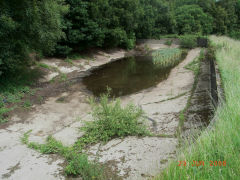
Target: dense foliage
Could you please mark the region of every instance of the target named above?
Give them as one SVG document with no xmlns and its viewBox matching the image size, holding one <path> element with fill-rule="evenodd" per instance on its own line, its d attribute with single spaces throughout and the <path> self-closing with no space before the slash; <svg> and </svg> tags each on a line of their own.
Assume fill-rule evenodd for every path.
<svg viewBox="0 0 240 180">
<path fill-rule="evenodd" d="M 31 53 L 36 53 L 46 55 L 52 54 L 66 56 L 73 52 L 94 47 L 121 47 L 129 49 L 134 47 L 136 39 L 141 38 L 158 38 L 165 34 L 209 34 L 213 33 L 218 34 L 227 34 L 236 38 L 240 38 L 240 31 L 238 30 L 240 26 L 240 0 L 146 0 L 56 0 L 1 0 L 0 5 L 0 72 L 8 72 L 14 70 L 22 64 L 26 64 L 27 57 Z"/>
<path fill-rule="evenodd" d="M 0 72 L 13 71 L 17 68 L 26 63 L 29 53 L 34 52 L 46 54 L 50 54 L 53 51 L 57 41 L 61 39 L 64 35 L 62 28 L 62 15 L 67 11 L 67 7 L 62 5 L 62 0 L 43 0 L 39 1 L 33 0 L 0 0 L 0 40 L 1 38 L 0 47 Z"/>
</svg>

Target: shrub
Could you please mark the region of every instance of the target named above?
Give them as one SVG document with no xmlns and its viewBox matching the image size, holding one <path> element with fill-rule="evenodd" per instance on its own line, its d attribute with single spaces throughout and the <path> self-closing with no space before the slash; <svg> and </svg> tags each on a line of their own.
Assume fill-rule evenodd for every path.
<svg viewBox="0 0 240 180">
<path fill-rule="evenodd" d="M 197 36 L 195 35 L 183 35 L 185 36 L 181 36 L 180 39 L 180 46 L 183 48 L 189 48 L 189 49 L 197 47 Z"/>
<path fill-rule="evenodd" d="M 85 180 L 89 180 L 96 179 L 101 180 L 105 179 L 103 173 L 101 166 L 92 162 L 88 161 L 88 156 L 84 154 L 80 154 L 74 153 L 72 154 L 74 158 L 72 158 L 72 159 L 66 167 L 65 169 L 65 173 L 68 175 L 75 175 L 73 176 L 80 175 Z"/>
<path fill-rule="evenodd" d="M 141 109 L 137 107 L 132 104 L 128 104 L 126 107 L 122 107 L 119 99 L 113 99 L 111 102 L 109 99 L 109 93 L 100 97 L 100 102 L 98 105 L 95 99 L 91 99 L 90 102 L 93 110 L 92 115 L 95 121 L 86 122 L 85 126 L 81 129 L 85 131 L 85 135 L 79 139 L 79 145 L 83 145 L 86 144 L 100 142 L 98 141 L 106 142 L 114 138 L 120 137 L 133 136 L 141 136 L 149 134 L 149 132 L 144 124 L 143 113 Z"/>
<path fill-rule="evenodd" d="M 72 52 L 72 48 L 68 47 L 70 46 L 64 45 L 60 45 L 58 44 L 55 48 L 55 55 L 58 56 L 62 57 L 66 57 Z"/>
<path fill-rule="evenodd" d="M 229 36 L 235 39 L 240 39 L 240 32 L 238 31 L 233 31 L 229 33 Z"/>
<path fill-rule="evenodd" d="M 172 45 L 173 41 L 174 40 L 169 39 L 167 41 L 166 39 L 165 45 L 170 46 Z"/>
</svg>

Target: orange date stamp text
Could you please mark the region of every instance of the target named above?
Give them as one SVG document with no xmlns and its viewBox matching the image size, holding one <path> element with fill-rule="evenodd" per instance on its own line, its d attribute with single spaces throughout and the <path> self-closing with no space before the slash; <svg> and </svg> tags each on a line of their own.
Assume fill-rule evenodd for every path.
<svg viewBox="0 0 240 180">
<path fill-rule="evenodd" d="M 183 166 L 184 167 L 188 165 L 192 166 L 192 167 L 196 166 L 194 167 L 206 166 L 210 166 L 215 167 L 213 166 L 217 167 L 218 165 L 218 167 L 222 166 L 226 166 L 227 164 L 227 162 L 225 161 L 207 161 L 209 162 L 203 161 L 194 161 L 191 163 L 186 162 L 188 161 L 178 161 L 178 165 L 179 167 Z"/>
</svg>

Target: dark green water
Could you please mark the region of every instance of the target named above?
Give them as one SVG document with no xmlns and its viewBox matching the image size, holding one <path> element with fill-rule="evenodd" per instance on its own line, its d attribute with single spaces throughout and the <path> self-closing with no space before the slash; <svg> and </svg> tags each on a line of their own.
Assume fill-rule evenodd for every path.
<svg viewBox="0 0 240 180">
<path fill-rule="evenodd" d="M 88 90 L 92 92 L 96 97 L 103 93 L 107 93 L 107 87 L 111 88 L 111 96 L 117 97 L 126 95 L 138 92 L 138 91 L 152 87 L 156 85 L 167 78 L 169 74 L 172 67 L 167 68 L 163 69 L 158 67 L 158 68 L 154 65 L 151 57 L 144 57 L 129 57 L 121 59 L 99 67 L 99 68 L 92 71 L 91 74 L 83 79 L 83 82 L 86 86 Z"/>
</svg>

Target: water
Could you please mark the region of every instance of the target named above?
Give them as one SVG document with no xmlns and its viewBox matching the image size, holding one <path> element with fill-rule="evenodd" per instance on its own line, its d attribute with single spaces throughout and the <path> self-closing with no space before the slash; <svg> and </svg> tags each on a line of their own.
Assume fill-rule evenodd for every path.
<svg viewBox="0 0 240 180">
<path fill-rule="evenodd" d="M 92 92 L 96 97 L 102 94 L 107 92 L 107 87 L 111 88 L 111 96 L 117 97 L 132 94 L 144 89 L 146 89 L 155 86 L 167 78 L 170 72 L 172 67 L 166 68 L 165 69 L 157 67 L 153 64 L 152 58 L 148 56 L 138 56 L 134 57 L 128 57 L 117 60 L 99 67 L 91 72 L 91 74 L 83 79 L 83 82 L 86 86 L 88 90 Z"/>
</svg>

